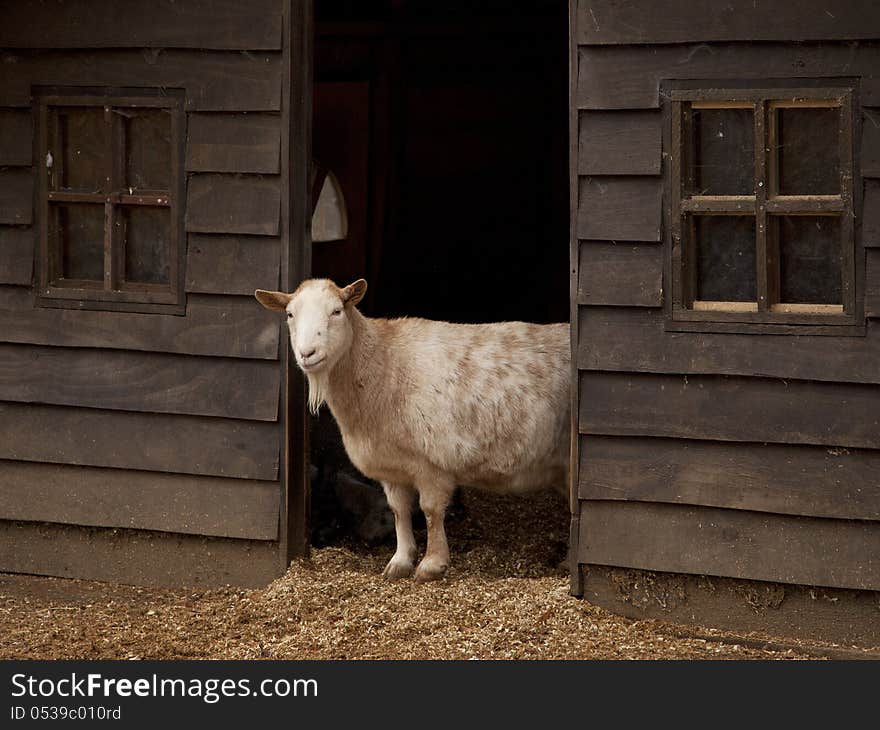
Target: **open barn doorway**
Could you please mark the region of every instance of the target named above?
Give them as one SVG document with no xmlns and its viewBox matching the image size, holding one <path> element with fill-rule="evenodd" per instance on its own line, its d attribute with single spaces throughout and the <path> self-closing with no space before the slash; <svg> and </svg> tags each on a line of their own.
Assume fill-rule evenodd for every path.
<svg viewBox="0 0 880 730">
<path fill-rule="evenodd" d="M 362 309 L 369 316 L 417 316 L 461 322 L 520 320 L 546 323 L 568 320 L 568 142 L 568 3 L 564 0 L 532 0 L 511 4 L 500 0 L 425 2 L 416 0 L 315 0 L 313 159 L 337 178 L 344 198 L 348 222 L 345 240 L 314 242 L 311 274 L 344 284 L 362 276 L 370 283 Z M 373 485 L 361 490 L 329 412 L 312 421 L 312 544 L 325 545 L 350 537 L 370 541 L 392 539 L 393 526 L 381 492 Z"/>
</svg>

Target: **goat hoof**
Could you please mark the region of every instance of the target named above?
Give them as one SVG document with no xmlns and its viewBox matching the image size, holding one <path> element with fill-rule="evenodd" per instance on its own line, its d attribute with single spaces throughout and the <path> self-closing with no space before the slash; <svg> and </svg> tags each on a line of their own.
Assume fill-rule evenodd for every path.
<svg viewBox="0 0 880 730">
<path fill-rule="evenodd" d="M 430 561 L 423 559 L 416 570 L 415 577 L 415 581 L 419 583 L 437 580 L 443 577 L 447 570 L 447 564 Z"/>
<path fill-rule="evenodd" d="M 390 581 L 396 581 L 408 577 L 413 573 L 414 567 L 413 562 L 399 559 L 393 556 L 386 566 L 383 572 L 383 577 Z"/>
</svg>

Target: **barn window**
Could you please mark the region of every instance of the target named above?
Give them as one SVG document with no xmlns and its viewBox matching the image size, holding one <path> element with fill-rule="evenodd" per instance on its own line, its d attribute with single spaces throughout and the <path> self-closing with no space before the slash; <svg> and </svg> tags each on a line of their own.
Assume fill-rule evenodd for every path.
<svg viewBox="0 0 880 730">
<path fill-rule="evenodd" d="M 49 89 L 37 95 L 40 151 L 40 245 L 38 249 L 39 303 L 49 306 L 173 313 L 183 312 L 181 227 L 183 110 L 181 97 L 167 90 Z"/>
<path fill-rule="evenodd" d="M 813 326 L 857 325 L 858 319 L 854 225 L 853 156 L 853 94 L 850 88 L 778 88 L 764 89 L 671 88 L 668 187 L 671 276 L 671 318 L 673 322 L 798 326 L 799 333 Z M 735 330 L 754 331 L 748 327 L 730 327 Z M 784 331 L 777 326 L 766 331 Z"/>
</svg>

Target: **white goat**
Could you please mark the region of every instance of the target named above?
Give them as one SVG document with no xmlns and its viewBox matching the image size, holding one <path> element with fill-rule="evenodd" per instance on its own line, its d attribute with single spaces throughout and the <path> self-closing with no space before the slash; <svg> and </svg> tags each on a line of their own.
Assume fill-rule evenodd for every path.
<svg viewBox="0 0 880 730">
<path fill-rule="evenodd" d="M 568 324 L 539 325 L 517 322 L 467 325 L 413 318 L 380 319 L 364 317 L 356 308 L 368 286 L 363 278 L 342 289 L 326 278 L 304 281 L 293 294 L 257 290 L 254 295 L 265 308 L 286 313 L 294 356 L 309 382 L 309 403 L 313 413 L 326 401 L 340 428 L 346 451 L 354 465 L 367 476 L 381 482 L 395 518 L 397 548 L 383 574 L 391 580 L 411 575 L 417 551 L 411 524 L 412 503 L 416 492 L 428 526 L 427 550 L 414 576 L 419 581 L 441 578 L 448 566 L 449 555 L 443 516 L 456 485 L 481 487 L 510 493 L 554 486 L 567 491 L 569 463 L 569 426 L 570 349 Z"/>
</svg>

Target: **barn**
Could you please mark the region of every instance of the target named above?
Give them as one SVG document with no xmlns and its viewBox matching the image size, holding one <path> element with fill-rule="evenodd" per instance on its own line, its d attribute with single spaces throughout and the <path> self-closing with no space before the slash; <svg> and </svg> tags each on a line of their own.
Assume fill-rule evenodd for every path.
<svg viewBox="0 0 880 730">
<path fill-rule="evenodd" d="M 158 585 L 265 585 L 310 545 L 310 464 L 334 438 L 332 424 L 308 418 L 281 324 L 252 299 L 254 288 L 291 290 L 307 275 L 370 280 L 366 313 L 473 321 L 572 321 L 573 389 L 571 524 L 572 593 L 629 615 L 788 630 L 795 623 L 836 625 L 844 636 L 873 631 L 880 587 L 880 340 L 871 318 L 880 314 L 880 13 L 859 2 L 729 2 L 538 0 L 425 3 L 418 0 L 162 0 L 149 6 L 105 0 L 26 0 L 7 7 L 0 44 L 0 570 Z M 314 161 L 338 179 L 349 224 L 345 241 L 310 240 Z"/>
<path fill-rule="evenodd" d="M 626 614 L 770 628 L 782 633 L 832 626 L 840 638 L 878 636 L 876 620 L 880 582 L 880 401 L 880 205 L 880 95 L 880 10 L 865 2 L 727 2 L 579 0 L 571 9 L 572 317 L 577 379 L 572 541 L 578 561 L 572 591 Z"/>
</svg>

